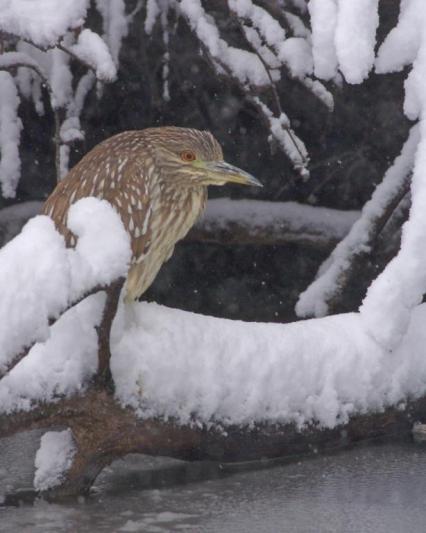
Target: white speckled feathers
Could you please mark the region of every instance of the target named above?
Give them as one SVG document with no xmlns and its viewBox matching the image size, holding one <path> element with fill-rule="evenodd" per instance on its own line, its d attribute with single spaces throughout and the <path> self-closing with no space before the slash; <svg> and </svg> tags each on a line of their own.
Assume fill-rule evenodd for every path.
<svg viewBox="0 0 426 533">
<path fill-rule="evenodd" d="M 53 218 L 59 231 L 64 235 L 69 246 L 75 246 L 75 238 L 66 226 L 68 210 L 71 205 L 83 197 L 93 196 L 109 201 L 120 215 L 124 225 L 131 237 L 133 261 L 128 274 L 126 299 L 131 300 L 140 296 L 151 284 L 163 263 L 171 256 L 176 242 L 184 237 L 203 210 L 207 195 L 206 186 L 185 186 L 177 179 L 175 184 L 168 174 L 166 179 L 162 179 L 161 166 L 157 162 L 156 143 L 164 142 L 164 136 L 171 135 L 167 141 L 176 150 L 183 146 L 180 136 L 183 131 L 188 143 L 198 143 L 197 148 L 208 158 L 222 158 L 221 147 L 210 133 L 177 128 L 154 128 L 144 130 L 123 132 L 102 142 L 85 155 L 80 161 L 57 186 L 43 207 L 43 213 Z"/>
</svg>

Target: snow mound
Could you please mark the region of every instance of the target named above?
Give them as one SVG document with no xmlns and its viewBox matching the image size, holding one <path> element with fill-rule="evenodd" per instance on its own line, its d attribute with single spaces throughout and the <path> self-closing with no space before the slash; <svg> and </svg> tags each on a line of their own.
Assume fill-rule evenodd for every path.
<svg viewBox="0 0 426 533">
<path fill-rule="evenodd" d="M 71 431 L 72 430 L 68 429 L 60 432 L 48 432 L 41 437 L 40 442 L 40 446 L 35 458 L 35 464 L 36 470 L 34 478 L 34 486 L 36 490 L 46 490 L 51 488 L 60 484 L 65 474 L 72 464 L 76 450 Z"/>
</svg>

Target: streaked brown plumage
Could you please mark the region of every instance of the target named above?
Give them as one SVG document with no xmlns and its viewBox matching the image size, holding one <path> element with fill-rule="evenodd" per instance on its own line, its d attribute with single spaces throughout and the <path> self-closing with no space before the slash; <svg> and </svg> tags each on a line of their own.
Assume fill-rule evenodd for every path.
<svg viewBox="0 0 426 533">
<path fill-rule="evenodd" d="M 107 200 L 117 210 L 130 236 L 133 256 L 126 284 L 126 301 L 138 298 L 150 286 L 162 264 L 171 256 L 176 242 L 183 238 L 202 212 L 207 198 L 207 185 L 222 185 L 228 181 L 247 184 L 260 185 L 252 176 L 224 162 L 221 146 L 209 132 L 173 127 L 162 127 L 121 133 L 102 142 L 85 155 L 80 161 L 57 186 L 44 205 L 43 213 L 53 218 L 58 229 L 65 237 L 68 246 L 75 246 L 75 237 L 66 226 L 68 208 L 81 198 L 91 196 Z"/>
</svg>

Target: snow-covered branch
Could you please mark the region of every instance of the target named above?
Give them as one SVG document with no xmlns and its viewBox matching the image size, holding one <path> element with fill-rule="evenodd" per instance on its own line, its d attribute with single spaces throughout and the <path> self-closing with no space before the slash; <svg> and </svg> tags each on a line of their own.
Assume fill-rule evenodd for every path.
<svg viewBox="0 0 426 533">
<path fill-rule="evenodd" d="M 347 284 L 356 265 L 357 258 L 371 251 L 373 243 L 376 239 L 384 224 L 401 199 L 401 193 L 405 194 L 409 189 L 410 178 L 414 163 L 414 159 L 419 140 L 419 127 L 414 126 L 400 154 L 386 173 L 382 182 L 378 185 L 371 198 L 362 209 L 361 217 L 356 221 L 348 234 L 336 247 L 331 256 L 320 269 L 318 277 L 300 296 L 296 308 L 296 313 L 301 317 L 314 316 L 318 317 L 327 315 L 334 307 L 333 302 L 339 299 L 340 295 Z"/>
<path fill-rule="evenodd" d="M 66 249 L 64 239 L 55 229 L 53 221 L 45 216 L 39 216 L 28 222 L 21 234 L 0 250 L 0 277 L 3 287 L 0 308 L 0 343 L 2 347 L 0 358 L 0 372 L 6 370 L 16 355 L 36 341 L 43 341 L 50 335 L 49 320 L 57 318 L 78 299 L 95 287 L 107 285 L 127 272 L 127 265 L 130 258 L 129 238 L 122 225 L 118 215 L 107 202 L 101 202 L 93 198 L 88 198 L 77 203 L 71 208 L 68 223 L 69 227 L 78 238 L 76 249 Z M 102 306 L 103 298 L 99 297 L 95 306 Z M 22 287 L 33 289 L 23 291 Z M 110 233 L 105 231 L 108 226 Z"/>
<path fill-rule="evenodd" d="M 271 202 L 252 200 L 240 200 L 218 199 L 208 201 L 206 212 L 200 221 L 191 231 L 186 239 L 190 240 L 230 245 L 250 244 L 255 245 L 282 245 L 293 243 L 312 248 L 324 250 L 328 250 L 336 243 L 343 239 L 359 216 L 359 211 L 343 211 L 300 204 L 293 202 Z"/>
<path fill-rule="evenodd" d="M 116 67 L 105 42 L 100 36 L 88 29 L 81 29 L 87 14 L 88 0 L 65 0 L 58 9 L 57 3 L 50 0 L 42 0 L 29 4 L 21 0 L 5 5 L 0 12 L 0 31 L 8 47 L 0 56 L 0 70 L 9 70 L 15 75 L 10 78 L 15 86 L 15 105 L 10 91 L 1 90 L 2 100 L 8 98 L 9 116 L 12 112 L 16 118 L 20 95 L 33 100 L 37 113 L 43 114 L 42 86 L 47 90 L 51 108 L 54 114 L 55 128 L 54 140 L 56 153 L 55 159 L 57 180 L 68 171 L 69 145 L 76 140 L 81 140 L 84 136 L 79 119 L 82 108 L 82 102 L 88 91 L 87 86 L 84 92 L 72 73 L 70 61 L 77 61 L 96 74 L 89 78 L 84 75 L 80 81 L 90 79 L 92 87 L 96 79 L 107 83 L 116 77 Z M 14 197 L 20 174 L 19 143 L 19 129 L 11 127 L 11 117 L 7 127 L 3 130 L 3 134 L 0 138 L 0 165 L 4 166 L 0 175 L 3 197 Z M 11 165 L 11 158 L 19 163 Z M 2 122 L 7 119 L 3 115 Z"/>
</svg>

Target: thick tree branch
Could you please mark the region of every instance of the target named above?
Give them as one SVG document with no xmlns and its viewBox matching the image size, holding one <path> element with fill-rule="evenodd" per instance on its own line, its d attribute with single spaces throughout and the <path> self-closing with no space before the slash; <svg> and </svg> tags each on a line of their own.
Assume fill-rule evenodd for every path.
<svg viewBox="0 0 426 533">
<path fill-rule="evenodd" d="M 190 427 L 153 419 L 143 420 L 137 417 L 131 409 L 122 407 L 105 391 L 92 387 L 83 395 L 61 400 L 50 404 L 41 404 L 31 411 L 0 416 L 0 436 L 9 436 L 18 432 L 38 428 L 71 427 L 78 451 L 62 485 L 45 493 L 46 498 L 54 499 L 87 492 L 102 469 L 115 459 L 130 453 L 136 453 L 168 456 L 188 460 L 211 460 L 221 462 L 255 461 L 264 458 L 290 458 L 342 448 L 364 440 L 380 438 L 399 438 L 410 435 L 413 421 L 426 421 L 426 397 L 409 401 L 403 411 L 397 406 L 388 408 L 384 411 L 354 416 L 348 422 L 333 429 L 324 429 L 314 426 L 299 431 L 293 424 L 277 425 L 259 424 L 253 427 L 228 426 L 222 430 L 196 426 Z"/>
<path fill-rule="evenodd" d="M 368 237 L 362 248 L 351 254 L 347 263 L 346 268 L 340 272 L 338 282 L 335 290 L 329 297 L 326 302 L 329 310 L 329 314 L 335 314 L 346 310 L 343 305 L 346 298 L 346 292 L 352 285 L 357 283 L 357 278 L 364 268 L 365 263 L 372 254 L 383 231 L 400 204 L 410 190 L 411 180 L 412 175 L 410 172 L 399 187 L 395 188 L 394 192 L 389 198 L 387 204 L 380 215 L 377 215 L 373 220 L 368 232 Z"/>
</svg>

